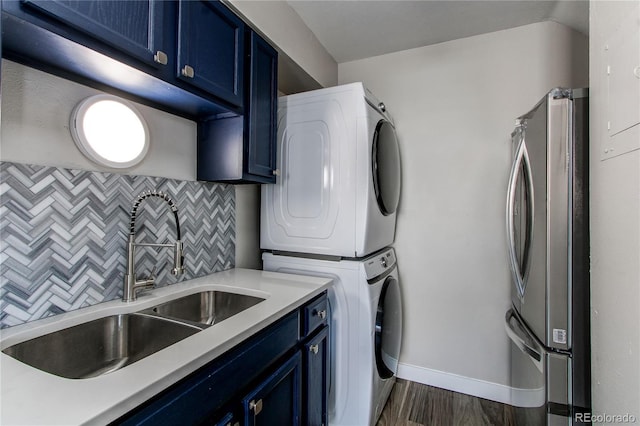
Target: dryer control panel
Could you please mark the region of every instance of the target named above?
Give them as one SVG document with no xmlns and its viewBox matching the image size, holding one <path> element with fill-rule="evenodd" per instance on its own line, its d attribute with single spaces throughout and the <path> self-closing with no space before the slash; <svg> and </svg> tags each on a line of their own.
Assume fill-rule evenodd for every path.
<svg viewBox="0 0 640 426">
<path fill-rule="evenodd" d="M 389 248 L 375 254 L 364 260 L 364 266 L 367 280 L 370 281 L 384 274 L 395 266 L 396 262 L 395 252 L 393 248 Z"/>
</svg>

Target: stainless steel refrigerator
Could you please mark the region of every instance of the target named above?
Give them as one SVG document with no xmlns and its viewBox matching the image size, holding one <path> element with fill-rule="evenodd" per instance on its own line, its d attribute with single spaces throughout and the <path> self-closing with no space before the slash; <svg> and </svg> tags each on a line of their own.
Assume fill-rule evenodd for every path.
<svg viewBox="0 0 640 426">
<path fill-rule="evenodd" d="M 505 329 L 511 341 L 511 385 L 517 425 L 579 425 L 591 407 L 590 374 L 589 268 L 588 167 L 588 89 L 557 89 L 551 90 L 529 113 L 518 118 L 512 135 L 513 161 L 508 187 L 506 215 L 509 259 L 512 275 L 512 306 L 506 314 Z"/>
</svg>

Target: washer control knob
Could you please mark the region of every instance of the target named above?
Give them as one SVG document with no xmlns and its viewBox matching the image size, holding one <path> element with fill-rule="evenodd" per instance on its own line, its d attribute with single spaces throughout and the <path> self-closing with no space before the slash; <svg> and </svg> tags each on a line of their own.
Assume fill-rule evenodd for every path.
<svg viewBox="0 0 640 426">
<path fill-rule="evenodd" d="M 378 109 L 382 112 L 385 112 L 386 111 L 386 107 L 384 103 L 382 102 L 381 101 L 378 105 Z"/>
<path fill-rule="evenodd" d="M 388 266 L 387 261 L 385 257 L 382 257 L 380 260 L 382 266 L 386 268 Z"/>
</svg>

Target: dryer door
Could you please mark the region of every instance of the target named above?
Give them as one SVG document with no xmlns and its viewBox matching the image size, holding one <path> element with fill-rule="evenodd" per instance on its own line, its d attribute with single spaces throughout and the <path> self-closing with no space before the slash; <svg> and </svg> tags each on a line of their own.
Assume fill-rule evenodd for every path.
<svg viewBox="0 0 640 426">
<path fill-rule="evenodd" d="M 393 275 L 386 278 L 382 287 L 377 309 L 375 328 L 375 356 L 378 373 L 382 379 L 386 379 L 396 375 L 401 344 L 402 326 L 402 314 L 400 292 L 398 280 Z"/>
<path fill-rule="evenodd" d="M 376 196 L 380 210 L 385 216 L 395 213 L 399 201 L 401 185 L 400 155 L 394 127 L 388 120 L 379 120 L 375 129 L 372 146 L 372 168 L 373 182 Z"/>
</svg>

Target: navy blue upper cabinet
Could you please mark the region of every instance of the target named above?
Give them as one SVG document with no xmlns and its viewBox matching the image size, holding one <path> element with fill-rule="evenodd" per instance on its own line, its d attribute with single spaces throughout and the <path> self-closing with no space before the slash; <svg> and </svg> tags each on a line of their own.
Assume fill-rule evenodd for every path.
<svg viewBox="0 0 640 426">
<path fill-rule="evenodd" d="M 244 42 L 244 22 L 218 1 L 197 0 L 199 1 L 180 1 L 179 7 L 178 51 L 177 72 L 178 78 L 190 84 L 238 107 L 243 106 Z"/>
<path fill-rule="evenodd" d="M 250 37 L 249 95 L 247 128 L 247 170 L 249 174 L 265 178 L 271 182 L 275 182 L 276 148 L 277 81 L 277 51 L 252 30 Z"/>
<path fill-rule="evenodd" d="M 129 0 L 0 0 L 2 12 L 2 57 L 108 92 L 197 121 L 198 125 L 198 180 L 237 183 L 275 183 L 276 176 L 277 51 L 218 0 Z"/>
<path fill-rule="evenodd" d="M 241 21 L 221 4 L 189 1 L 140 0 L 130 1 L 106 0 L 2 0 L 2 53 L 3 57 L 65 78 L 197 121 L 223 116 L 242 114 L 243 66 L 242 47 L 244 27 Z M 176 77 L 179 39 L 187 54 L 182 56 L 192 61 L 189 66 L 195 69 L 195 81 Z M 204 23 L 201 19 L 214 15 L 205 13 L 200 9 L 213 10 L 226 19 Z M 193 18 L 194 24 L 182 25 L 185 35 L 179 35 L 179 11 L 183 20 Z M 215 57 L 215 66 L 205 63 Z M 212 46 L 228 46 L 217 50 Z M 225 29 L 234 28 L 233 35 Z"/>
<path fill-rule="evenodd" d="M 106 0 L 101 1 L 63 0 L 22 0 L 23 9 L 36 13 L 40 13 L 103 43 L 132 57 L 154 67 L 159 67 L 167 64 L 173 43 L 170 37 L 165 40 L 167 33 L 163 31 L 166 2 L 157 0 L 120 1 Z"/>
<path fill-rule="evenodd" d="M 276 178 L 276 133 L 277 93 L 277 51 L 257 34 L 248 29 L 246 33 L 247 56 L 245 80 L 246 86 L 244 116 L 210 120 L 199 123 L 197 165 L 197 178 L 201 180 L 234 183 L 274 183 Z"/>
</svg>

